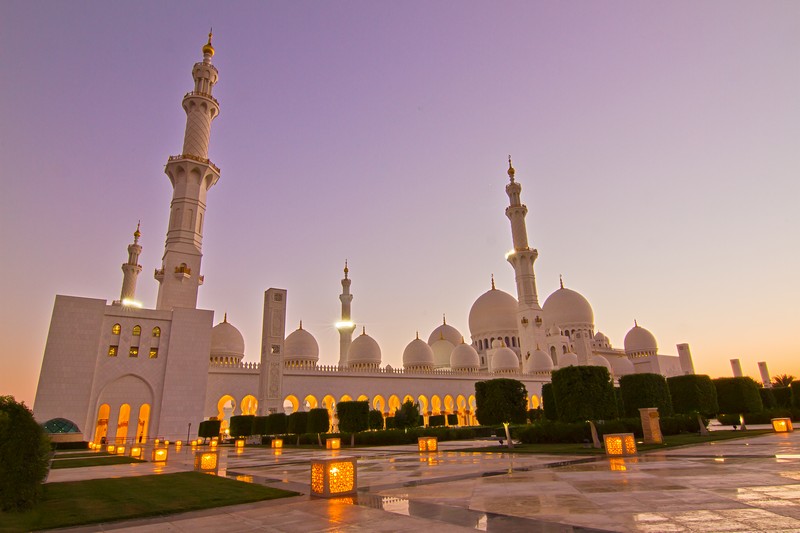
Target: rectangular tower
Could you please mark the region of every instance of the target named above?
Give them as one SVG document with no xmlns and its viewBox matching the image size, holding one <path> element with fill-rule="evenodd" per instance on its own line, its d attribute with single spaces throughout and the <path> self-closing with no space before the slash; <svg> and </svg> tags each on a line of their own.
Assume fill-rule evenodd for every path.
<svg viewBox="0 0 800 533">
<path fill-rule="evenodd" d="M 285 335 L 286 305 L 287 290 L 283 289 L 270 288 L 265 293 L 263 314 L 261 356 L 258 398 L 258 411 L 261 416 L 273 413 L 283 412 L 282 382 L 283 376 L 283 348 Z"/>
</svg>

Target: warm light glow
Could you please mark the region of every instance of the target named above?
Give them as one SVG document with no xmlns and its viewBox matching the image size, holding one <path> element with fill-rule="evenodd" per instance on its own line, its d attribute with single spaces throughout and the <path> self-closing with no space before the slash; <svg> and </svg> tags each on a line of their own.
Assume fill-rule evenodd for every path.
<svg viewBox="0 0 800 533">
<path fill-rule="evenodd" d="M 181 442 L 183 441 L 179 440 L 175 442 L 175 446 L 177 447 L 181 447 L 183 443 Z"/>
<path fill-rule="evenodd" d="M 131 457 L 137 458 L 141 458 L 142 452 L 142 448 L 139 446 L 132 446 L 130 452 Z"/>
<path fill-rule="evenodd" d="M 326 449 L 340 449 L 341 444 L 340 443 L 340 438 L 328 438 L 330 439 L 326 439 Z"/>
<path fill-rule="evenodd" d="M 115 454 L 116 448 L 116 446 L 112 444 L 110 445 L 108 445 L 106 449 L 107 453 L 111 454 Z"/>
<path fill-rule="evenodd" d="M 142 308 L 143 306 L 141 302 L 136 301 L 132 299 L 124 298 L 121 302 L 122 305 L 131 307 Z"/>
<path fill-rule="evenodd" d="M 627 471 L 627 468 L 625 464 L 625 460 L 622 459 L 613 458 L 609 460 L 610 464 L 610 469 L 613 471 Z"/>
<path fill-rule="evenodd" d="M 637 453 L 636 444 L 633 434 L 608 434 L 603 436 L 607 455 L 622 455 L 620 456 L 634 455 Z"/>
<path fill-rule="evenodd" d="M 154 442 L 155 446 L 156 445 L 160 444 L 160 439 L 156 438 Z"/>
<path fill-rule="evenodd" d="M 356 477 L 356 459 L 352 457 L 343 457 L 336 459 L 331 458 L 317 459 L 312 459 L 311 470 L 311 495 L 329 497 L 355 493 L 357 488 Z"/>
<path fill-rule="evenodd" d="M 163 462 L 167 460 L 168 454 L 168 448 L 158 448 L 153 451 L 152 461 L 157 462 Z"/>
<path fill-rule="evenodd" d="M 235 442 L 235 447 L 238 449 L 244 448 L 245 444 L 245 440 L 243 439 L 237 439 Z"/>
<path fill-rule="evenodd" d="M 198 445 L 198 441 L 196 439 L 191 441 L 191 446 L 194 447 Z"/>
<path fill-rule="evenodd" d="M 793 428 L 792 423 L 790 418 L 776 418 L 771 420 L 774 431 L 779 433 L 784 432 L 792 432 Z"/>
<path fill-rule="evenodd" d="M 213 448 L 217 447 L 218 443 L 218 440 L 215 438 L 211 440 L 210 446 Z"/>
<path fill-rule="evenodd" d="M 205 471 L 216 470 L 218 462 L 218 456 L 217 452 L 206 452 L 202 453 L 195 454 L 195 470 L 200 470 Z"/>
<path fill-rule="evenodd" d="M 438 437 L 418 437 L 418 448 L 420 452 L 429 451 L 438 451 Z"/>
<path fill-rule="evenodd" d="M 355 324 L 351 321 L 340 321 L 335 324 L 336 329 L 347 329 L 355 327 Z"/>
<path fill-rule="evenodd" d="M 271 442 L 271 447 L 274 448 L 282 448 L 283 444 L 283 440 L 281 439 L 273 439 Z"/>
<path fill-rule="evenodd" d="M 119 445 L 121 446 L 117 446 L 116 450 L 116 454 L 119 455 L 124 455 L 126 449 L 124 445 Z"/>
<path fill-rule="evenodd" d="M 512 249 L 505 254 L 505 258 L 506 260 L 511 256 L 515 254 L 515 250 Z"/>
</svg>

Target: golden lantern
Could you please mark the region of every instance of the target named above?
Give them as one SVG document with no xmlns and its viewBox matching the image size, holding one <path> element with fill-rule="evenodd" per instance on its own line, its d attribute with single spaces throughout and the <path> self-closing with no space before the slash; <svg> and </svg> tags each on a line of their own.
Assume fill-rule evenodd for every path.
<svg viewBox="0 0 800 533">
<path fill-rule="evenodd" d="M 164 443 L 165 446 L 169 446 L 170 442 L 169 440 L 165 440 Z"/>
<path fill-rule="evenodd" d="M 438 437 L 432 436 L 427 437 L 418 437 L 418 447 L 420 452 L 431 451 L 438 451 Z"/>
<path fill-rule="evenodd" d="M 614 456 L 631 456 L 637 454 L 636 443 L 633 433 L 621 433 L 619 434 L 608 434 L 604 435 L 604 442 L 607 455 Z"/>
<path fill-rule="evenodd" d="M 338 457 L 334 458 L 327 458 L 311 459 L 311 495 L 326 498 L 355 494 L 357 489 L 357 462 L 355 457 Z"/>
<path fill-rule="evenodd" d="M 236 439 L 235 443 L 235 447 L 238 449 L 236 450 L 243 449 L 245 445 L 245 440 L 243 439 Z"/>
<path fill-rule="evenodd" d="M 272 439 L 271 443 L 271 447 L 274 448 L 279 449 L 283 447 L 283 439 L 275 438 L 277 439 Z"/>
<path fill-rule="evenodd" d="M 776 433 L 793 432 L 793 428 L 791 418 L 772 418 L 771 421 L 773 429 Z"/>
<path fill-rule="evenodd" d="M 210 445 L 212 448 L 216 448 L 218 444 L 218 439 L 216 438 L 212 438 Z"/>
<path fill-rule="evenodd" d="M 180 440 L 177 440 L 175 443 L 176 448 L 180 448 L 183 444 L 184 443 Z"/>
<path fill-rule="evenodd" d="M 330 439 L 326 439 L 326 449 L 331 449 L 335 450 L 340 449 L 341 445 L 341 443 L 340 438 L 328 438 Z"/>
<path fill-rule="evenodd" d="M 168 448 L 158 448 L 153 450 L 152 455 L 152 462 L 166 462 L 168 455 Z"/>
<path fill-rule="evenodd" d="M 216 472 L 218 465 L 218 453 L 215 451 L 208 451 L 206 452 L 200 452 L 195 454 L 194 463 L 194 469 L 198 471 L 209 472 Z"/>
<path fill-rule="evenodd" d="M 125 451 L 126 449 L 124 445 L 119 445 L 118 447 L 117 445 L 116 452 L 114 452 L 118 455 L 125 455 Z"/>
<path fill-rule="evenodd" d="M 131 447 L 130 452 L 130 456 L 133 458 L 141 459 L 141 458 L 143 454 L 143 448 L 140 446 L 135 445 Z"/>
<path fill-rule="evenodd" d="M 154 442 L 155 445 L 159 445 L 160 443 L 160 439 L 156 438 Z"/>
<path fill-rule="evenodd" d="M 111 454 L 115 454 L 116 450 L 116 445 L 112 444 L 109 444 L 106 449 L 107 453 Z"/>
</svg>

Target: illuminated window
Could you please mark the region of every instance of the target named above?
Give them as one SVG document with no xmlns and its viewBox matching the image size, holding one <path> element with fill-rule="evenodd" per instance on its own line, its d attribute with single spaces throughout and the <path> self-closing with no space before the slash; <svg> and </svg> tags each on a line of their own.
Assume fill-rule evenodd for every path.
<svg viewBox="0 0 800 533">
<path fill-rule="evenodd" d="M 160 337 L 161 333 L 160 327 L 157 326 L 153 328 L 152 332 L 152 336 L 155 337 Z"/>
<path fill-rule="evenodd" d="M 137 325 L 133 327 L 132 335 L 135 336 L 140 336 L 141 334 L 141 326 Z"/>
<path fill-rule="evenodd" d="M 130 347 L 129 352 L 129 357 L 138 357 L 139 349 L 138 347 Z"/>
<path fill-rule="evenodd" d="M 108 356 L 112 357 L 116 357 L 118 353 L 118 346 L 116 345 L 110 345 L 108 351 Z"/>
<path fill-rule="evenodd" d="M 121 325 L 118 323 L 112 327 L 112 334 L 115 335 L 119 335 L 121 331 Z"/>
<path fill-rule="evenodd" d="M 158 348 L 151 348 L 149 352 L 149 358 L 153 359 L 158 357 Z"/>
</svg>

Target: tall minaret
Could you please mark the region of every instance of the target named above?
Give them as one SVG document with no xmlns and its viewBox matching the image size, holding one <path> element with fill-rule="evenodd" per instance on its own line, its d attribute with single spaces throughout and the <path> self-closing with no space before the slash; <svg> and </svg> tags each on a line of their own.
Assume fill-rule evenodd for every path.
<svg viewBox="0 0 800 533">
<path fill-rule="evenodd" d="M 546 339 L 542 309 L 538 301 L 534 270 L 534 263 L 538 256 L 538 251 L 529 247 L 525 219 L 528 211 L 526 206 L 520 202 L 521 185 L 515 181 L 515 172 L 509 155 L 509 163 L 508 174 L 510 181 L 506 186 L 506 191 L 510 202 L 505 212 L 511 223 L 513 248 L 507 255 L 507 259 L 514 269 L 517 288 L 518 310 L 518 321 L 521 356 L 524 365 L 529 353 L 535 352 L 537 346 L 546 346 Z"/>
<path fill-rule="evenodd" d="M 155 278 L 160 282 L 156 309 L 196 308 L 198 288 L 204 281 L 200 273 L 202 253 L 202 235 L 207 192 L 220 178 L 220 170 L 208 158 L 208 148 L 212 121 L 219 113 L 219 103 L 212 97 L 212 90 L 218 79 L 218 71 L 211 61 L 215 51 L 210 41 L 213 34 L 209 33 L 208 42 L 202 48 L 203 60 L 195 64 L 192 71 L 195 89 L 184 96 L 182 105 L 187 117 L 182 154 L 169 157 L 165 170 L 174 189 L 162 267 L 155 272 Z"/>
<path fill-rule="evenodd" d="M 347 261 L 346 260 L 344 270 L 344 277 L 341 281 L 342 287 L 342 293 L 339 297 L 342 305 L 341 316 L 341 321 L 336 324 L 338 330 L 340 335 L 340 356 L 338 366 L 343 368 L 348 366 L 347 354 L 352 340 L 352 336 L 356 326 L 351 320 L 351 303 L 354 297 L 350 293 L 350 289 L 351 281 L 348 276 L 349 272 Z"/>
<path fill-rule="evenodd" d="M 133 243 L 128 246 L 128 261 L 122 265 L 123 279 L 120 301 L 124 306 L 128 302 L 133 302 L 135 298 L 137 279 L 142 267 L 138 263 L 139 256 L 143 248 L 138 243 L 140 235 L 140 224 L 137 224 L 137 228 L 133 235 L 134 239 Z"/>
</svg>

